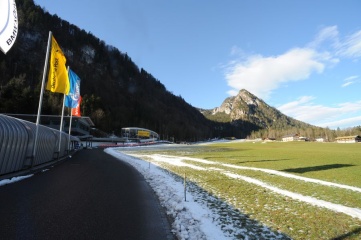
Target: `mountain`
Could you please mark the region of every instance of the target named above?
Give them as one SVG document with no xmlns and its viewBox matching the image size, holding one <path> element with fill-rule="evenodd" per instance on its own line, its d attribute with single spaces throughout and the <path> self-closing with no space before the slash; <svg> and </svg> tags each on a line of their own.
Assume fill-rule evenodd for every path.
<svg viewBox="0 0 361 240">
<path fill-rule="evenodd" d="M 294 127 L 301 128 L 310 128 L 315 127 L 311 125 L 297 120 L 287 116 L 283 114 L 275 108 L 270 106 L 260 99 L 251 93 L 242 88 L 236 96 L 230 97 L 225 99 L 221 106 L 210 110 L 201 110 L 201 113 L 209 119 L 213 121 L 222 122 L 229 122 L 235 125 L 239 125 L 240 122 L 249 122 L 257 126 L 261 129 L 268 128 L 281 129 L 285 129 Z"/>
</svg>

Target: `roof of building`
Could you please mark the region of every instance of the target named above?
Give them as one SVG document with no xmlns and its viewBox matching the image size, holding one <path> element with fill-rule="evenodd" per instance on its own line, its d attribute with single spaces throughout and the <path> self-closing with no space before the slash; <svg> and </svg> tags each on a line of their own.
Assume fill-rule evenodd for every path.
<svg viewBox="0 0 361 240">
<path fill-rule="evenodd" d="M 351 136 L 344 136 L 335 138 L 336 140 L 347 139 L 352 139 L 361 138 L 361 136 L 357 135 L 353 135 Z"/>
<path fill-rule="evenodd" d="M 282 137 L 283 138 L 293 137 L 297 137 L 300 135 L 296 134 L 289 134 Z"/>
</svg>

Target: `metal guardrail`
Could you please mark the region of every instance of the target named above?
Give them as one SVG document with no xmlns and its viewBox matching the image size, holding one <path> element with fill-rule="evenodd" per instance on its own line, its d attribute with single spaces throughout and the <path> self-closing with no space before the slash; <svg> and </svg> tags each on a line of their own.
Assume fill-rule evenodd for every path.
<svg viewBox="0 0 361 240">
<path fill-rule="evenodd" d="M 80 142 L 79 138 L 71 136 L 63 132 L 42 125 L 38 125 L 38 139 L 35 156 L 33 156 L 34 144 L 37 125 L 36 124 L 23 120 L 0 114 L 0 176 L 7 174 L 25 170 L 66 157 L 70 151 L 74 150 L 76 144 Z M 60 152 L 59 149 L 59 141 L 60 143 Z"/>
</svg>

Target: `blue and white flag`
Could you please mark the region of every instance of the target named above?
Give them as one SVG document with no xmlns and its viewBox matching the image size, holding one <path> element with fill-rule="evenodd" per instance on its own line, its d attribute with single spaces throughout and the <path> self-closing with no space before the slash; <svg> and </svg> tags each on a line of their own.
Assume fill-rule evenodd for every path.
<svg viewBox="0 0 361 240">
<path fill-rule="evenodd" d="M 6 54 L 10 49 L 13 45 L 16 39 L 18 32 L 18 18 L 16 5 L 15 0 L 0 0 L 0 49 Z"/>
<path fill-rule="evenodd" d="M 70 69 L 69 69 L 68 73 L 69 77 L 70 87 L 69 93 L 70 94 L 66 95 L 65 102 L 65 106 L 71 108 L 75 108 L 77 107 L 79 103 L 80 93 L 80 83 L 81 81 L 79 77 Z"/>
</svg>

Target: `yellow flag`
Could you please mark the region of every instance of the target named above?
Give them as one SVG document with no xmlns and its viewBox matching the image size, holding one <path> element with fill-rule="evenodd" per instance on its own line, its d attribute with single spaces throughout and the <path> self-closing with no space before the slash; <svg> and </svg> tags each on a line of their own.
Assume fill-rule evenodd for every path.
<svg viewBox="0 0 361 240">
<path fill-rule="evenodd" d="M 51 54 L 50 65 L 47 84 L 46 89 L 52 92 L 56 92 L 66 94 L 66 95 L 69 93 L 70 87 L 69 79 L 68 74 L 66 67 L 66 59 L 63 53 L 58 44 L 53 36 L 52 35 Z"/>
</svg>

